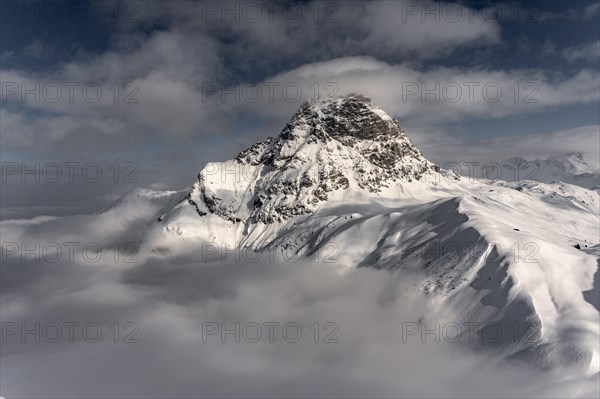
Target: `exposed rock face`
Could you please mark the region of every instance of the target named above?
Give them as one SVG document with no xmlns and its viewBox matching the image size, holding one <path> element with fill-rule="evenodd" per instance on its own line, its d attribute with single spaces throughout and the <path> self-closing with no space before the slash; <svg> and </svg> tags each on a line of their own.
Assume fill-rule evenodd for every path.
<svg viewBox="0 0 600 399">
<path fill-rule="evenodd" d="M 200 172 L 199 177 L 190 195 L 190 203 L 194 204 L 199 214 L 212 213 L 234 222 L 243 220 L 252 223 L 271 223 L 314 212 L 320 202 L 342 195 L 347 190 L 361 190 L 375 194 L 394 185 L 402 191 L 402 183 L 423 180 L 434 181 L 439 168 L 425 158 L 405 134 L 398 121 L 393 119 L 373 104 L 372 100 L 360 95 L 350 95 L 304 103 L 277 137 L 266 139 L 241 152 L 234 160 L 218 164 L 210 164 Z M 232 196 L 230 188 L 241 194 Z"/>
</svg>

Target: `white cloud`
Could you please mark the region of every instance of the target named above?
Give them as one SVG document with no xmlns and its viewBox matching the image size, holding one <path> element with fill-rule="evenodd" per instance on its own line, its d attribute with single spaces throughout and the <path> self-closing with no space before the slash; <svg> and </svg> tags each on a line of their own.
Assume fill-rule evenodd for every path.
<svg viewBox="0 0 600 399">
<path fill-rule="evenodd" d="M 39 58 L 43 56 L 44 54 L 44 47 L 40 41 L 36 39 L 28 45 L 24 47 L 24 53 L 32 57 Z"/>
<path fill-rule="evenodd" d="M 561 52 L 562 56 L 570 62 L 575 62 L 581 60 L 598 63 L 600 59 L 600 40 L 594 42 L 578 45 L 580 46 L 570 47 L 565 49 Z"/>
<path fill-rule="evenodd" d="M 594 2 L 586 7 L 584 10 L 583 17 L 585 19 L 590 19 L 595 17 L 600 11 L 600 3 L 596 2 Z"/>
<path fill-rule="evenodd" d="M 199 246 L 197 242 L 183 243 L 169 254 L 155 254 L 150 249 L 165 242 L 146 242 L 135 256 L 139 263 L 114 262 L 113 244 L 139 241 L 139 223 L 157 211 L 144 203 L 100 215 L 1 222 L 3 242 L 25 242 L 30 249 L 35 243 L 94 242 L 102 244 L 103 255 L 98 263 L 86 262 L 77 250 L 73 261 L 52 262 L 10 256 L 2 265 L 2 322 L 22 322 L 31 329 L 36 321 L 41 324 L 74 322 L 79 324 L 70 343 L 65 326 L 62 338 L 54 344 L 44 341 L 55 332 L 49 328 L 37 344 L 31 334 L 22 342 L 19 336 L 8 336 L 2 346 L 3 355 L 10 353 L 0 370 L 5 396 L 120 397 L 162 397 L 176 391 L 178 397 L 353 397 L 488 397 L 593 396 L 597 388 L 592 380 L 582 380 L 565 369 L 543 373 L 518 363 L 505 363 L 488 353 L 475 353 L 456 343 L 403 335 L 402 323 L 415 323 L 421 316 L 424 323 L 453 321 L 451 311 L 429 302 L 414 290 L 413 276 L 365 268 L 339 273 L 335 265 L 310 262 L 287 263 L 280 260 L 238 261 L 230 254 L 225 261 L 199 262 Z M 281 323 L 270 343 L 266 332 L 260 341 L 254 344 L 230 335 L 221 343 L 221 336 L 203 336 L 203 322 L 234 327 L 235 323 Z M 295 344 L 284 340 L 280 327 L 289 322 L 299 323 L 303 335 Z M 91 322 L 98 324 L 103 334 L 97 344 L 84 341 L 81 326 Z M 322 329 L 328 321 L 340 327 L 333 336 L 338 342 L 322 342 L 331 330 Z M 321 334 L 315 344 L 314 323 L 318 321 Z M 124 328 L 127 322 L 135 323 L 140 329 Z M 123 342 L 131 332 L 136 342 Z M 115 342 L 115 321 L 121 333 Z M 95 329 L 90 329 L 89 336 L 95 337 Z"/>
<path fill-rule="evenodd" d="M 246 102 L 243 107 L 259 115 L 269 116 L 280 115 L 292 115 L 301 100 L 295 100 L 295 91 L 291 90 L 287 97 L 284 88 L 299 84 L 304 100 L 315 96 L 317 87 L 320 95 L 359 93 L 369 96 L 382 108 L 402 121 L 421 122 L 426 125 L 432 125 L 475 118 L 498 118 L 541 111 L 550 107 L 589 103 L 600 99 L 599 72 L 584 70 L 570 77 L 556 77 L 542 70 L 491 70 L 476 68 L 440 67 L 423 70 L 404 64 L 393 65 L 370 57 L 348 57 L 308 65 L 267 78 L 262 84 L 263 94 L 256 103 Z M 274 99 L 269 98 L 267 88 L 270 81 L 278 84 Z M 242 85 L 237 92 L 245 93 Z M 223 98 L 216 94 L 215 100 Z"/>
<path fill-rule="evenodd" d="M 140 2 L 139 20 L 148 23 L 166 21 L 184 30 L 194 32 L 210 32 L 217 37 L 224 36 L 229 38 L 228 43 L 223 45 L 229 55 L 239 63 L 250 62 L 261 65 L 267 53 L 270 62 L 284 60 L 305 60 L 309 57 L 332 58 L 350 54 L 358 55 L 367 52 L 377 56 L 405 54 L 418 59 L 440 58 L 454 50 L 466 46 L 481 46 L 499 43 L 501 39 L 498 21 L 488 17 L 482 12 L 457 4 L 443 4 L 436 2 L 375 2 L 359 3 L 350 1 L 325 3 L 316 1 L 308 3 L 288 5 L 269 1 L 255 2 L 250 10 L 242 3 L 230 2 L 214 3 L 210 5 L 189 2 L 165 3 Z"/>
<path fill-rule="evenodd" d="M 440 67 L 424 70 L 411 64 L 390 64 L 371 57 L 348 57 L 310 64 L 266 78 L 259 86 L 262 95 L 253 103 L 256 91 L 246 84 L 231 88 L 229 94 L 218 93 L 205 98 L 197 82 L 198 77 L 186 67 L 178 68 L 177 64 L 165 61 L 152 68 L 144 66 L 146 72 L 131 72 L 128 66 L 121 67 L 122 59 L 110 67 L 112 56 L 102 55 L 99 62 L 105 66 L 102 78 L 123 79 L 141 74 L 135 81 L 139 90 L 136 95 L 137 103 L 114 102 L 109 83 L 102 85 L 105 94 L 99 102 L 80 101 L 69 102 L 66 93 L 59 102 L 36 101 L 29 95 L 24 103 L 18 98 L 11 98 L 10 104 L 45 113 L 32 118 L 14 108 L 8 107 L 1 112 L 2 143 L 5 148 L 38 148 L 42 143 L 51 149 L 54 143 L 62 145 L 61 152 L 76 148 L 80 157 L 84 139 L 106 149 L 127 143 L 141 150 L 140 144 L 168 142 L 176 139 L 189 140 L 199 133 L 208 139 L 226 142 L 217 149 L 230 152 L 217 154 L 212 141 L 200 154 L 216 159 L 229 158 L 237 151 L 269 135 L 276 135 L 305 99 L 318 95 L 361 93 L 368 95 L 383 109 L 411 128 L 408 133 L 434 161 L 449 159 L 441 150 L 453 155 L 468 148 L 465 143 L 453 139 L 444 133 L 444 124 L 474 119 L 499 118 L 537 112 L 564 105 L 587 104 L 599 99 L 598 72 L 584 70 L 572 76 L 556 76 L 541 70 L 492 70 L 476 68 Z M 15 71 L 4 71 L 2 81 L 24 83 L 31 88 L 37 81 L 43 86 L 71 73 L 93 81 L 94 68 L 69 63 L 54 75 L 34 76 Z M 190 180 L 202 157 L 175 162 L 189 165 Z M 508 156 L 527 155 L 523 145 L 506 151 Z M 574 150 L 588 152 L 581 144 L 588 141 L 572 141 Z M 442 143 L 435 151 L 431 151 L 431 142 Z M 300 87 L 302 96 L 296 98 L 295 87 Z M 435 141 L 430 139 L 432 132 L 440 132 Z M 146 50 L 155 57 L 162 51 Z M 563 146 L 554 146 L 556 151 L 563 154 Z M 155 42 L 171 43 L 166 37 Z M 121 98 L 129 92 L 123 90 Z M 87 151 L 95 152 L 94 146 Z"/>
</svg>

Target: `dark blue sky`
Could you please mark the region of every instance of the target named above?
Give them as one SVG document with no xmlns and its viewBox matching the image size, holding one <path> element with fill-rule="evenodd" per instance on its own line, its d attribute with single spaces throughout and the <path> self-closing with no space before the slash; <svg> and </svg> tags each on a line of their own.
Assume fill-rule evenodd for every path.
<svg viewBox="0 0 600 399">
<path fill-rule="evenodd" d="M 120 21 L 137 21 L 143 2 L 106 0 L 58 1 L 53 0 L 17 1 L 2 1 L 0 46 L 4 55 L 2 62 L 4 68 L 21 68 L 27 70 L 38 70 L 51 69 L 57 64 L 88 53 L 95 54 L 107 51 L 111 45 L 111 37 Z M 498 68 L 537 68 L 548 55 L 544 53 L 544 43 L 550 43 L 559 49 L 585 42 L 600 36 L 600 22 L 598 14 L 583 19 L 587 8 L 597 5 L 598 1 L 578 0 L 549 0 L 539 1 L 496 2 L 492 1 L 466 1 L 460 2 L 476 11 L 492 7 L 486 17 L 490 21 L 498 21 L 502 27 L 503 45 L 474 52 L 470 49 L 463 49 L 436 61 L 435 65 L 490 66 Z M 270 67 L 268 71 L 246 71 L 231 64 L 232 69 L 246 72 L 244 79 L 258 80 L 281 69 L 298 67 L 301 63 L 292 61 L 286 64 Z M 22 53 L 23 49 L 37 41 L 51 49 L 43 63 Z M 582 62 L 569 63 L 555 53 L 546 66 L 569 72 L 581 67 Z M 148 34 L 155 30 L 166 29 L 164 24 L 154 21 L 136 26 Z M 387 62 L 396 63 L 407 61 L 405 56 L 392 54 L 381 58 Z M 452 18 L 447 10 L 437 18 L 441 21 Z M 428 20 L 435 20 L 435 15 L 429 14 L 424 16 Z M 313 61 L 324 60 L 328 57 L 320 57 Z M 159 1 L 145 0 L 146 4 Z M 310 2 L 293 2 L 299 4 Z M 442 3 L 453 4 L 447 1 Z"/>
</svg>

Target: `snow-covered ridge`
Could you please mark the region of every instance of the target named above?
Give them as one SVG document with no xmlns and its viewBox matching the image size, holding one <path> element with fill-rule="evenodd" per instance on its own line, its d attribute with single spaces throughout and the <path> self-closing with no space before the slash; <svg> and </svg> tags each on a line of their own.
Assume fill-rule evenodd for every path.
<svg viewBox="0 0 600 399">
<path fill-rule="evenodd" d="M 600 171 L 591 166 L 585 159 L 581 152 L 571 152 L 565 154 L 552 156 L 545 159 L 536 158 L 532 160 L 528 160 L 521 157 L 515 157 L 504 160 L 499 164 L 506 170 L 513 170 L 519 167 L 518 176 L 522 179 L 536 180 L 545 183 L 557 182 L 558 181 L 576 185 L 586 188 L 592 188 L 600 185 Z"/>
<path fill-rule="evenodd" d="M 587 375 L 600 369 L 599 337 L 597 301 L 588 299 L 600 290 L 594 280 L 599 261 L 597 254 L 589 249 L 599 246 L 599 192 L 559 182 L 543 183 L 530 180 L 514 182 L 464 179 L 435 167 L 412 143 L 398 123 L 361 95 L 304 103 L 278 136 L 256 144 L 229 161 L 209 164 L 202 170 L 188 195 L 179 203 L 161 214 L 153 234 L 162 247 L 176 247 L 181 242 L 210 243 L 231 249 L 277 250 L 296 256 L 335 255 L 337 268 L 368 267 L 398 271 L 409 270 L 424 273 L 419 288 L 428 301 L 449 306 L 461 316 L 460 323 L 477 323 L 478 346 L 492 349 L 505 357 L 524 359 L 541 367 L 581 367 Z M 491 343 L 483 338 L 491 326 L 501 329 L 502 339 Z"/>
</svg>

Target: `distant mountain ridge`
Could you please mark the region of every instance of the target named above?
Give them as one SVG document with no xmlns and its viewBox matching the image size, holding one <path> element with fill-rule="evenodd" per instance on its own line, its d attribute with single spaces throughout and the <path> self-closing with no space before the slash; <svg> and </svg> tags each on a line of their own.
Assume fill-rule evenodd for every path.
<svg viewBox="0 0 600 399">
<path fill-rule="evenodd" d="M 545 159 L 526 159 L 522 157 L 511 157 L 498 162 L 481 162 L 477 165 L 466 166 L 460 169 L 464 176 L 472 178 L 480 178 L 492 180 L 503 180 L 509 182 L 516 182 L 526 180 L 532 180 L 544 183 L 561 182 L 571 184 L 590 189 L 598 189 L 600 185 L 600 170 L 592 166 L 584 159 L 584 155 L 580 152 L 570 152 L 564 154 L 551 156 Z"/>
</svg>

